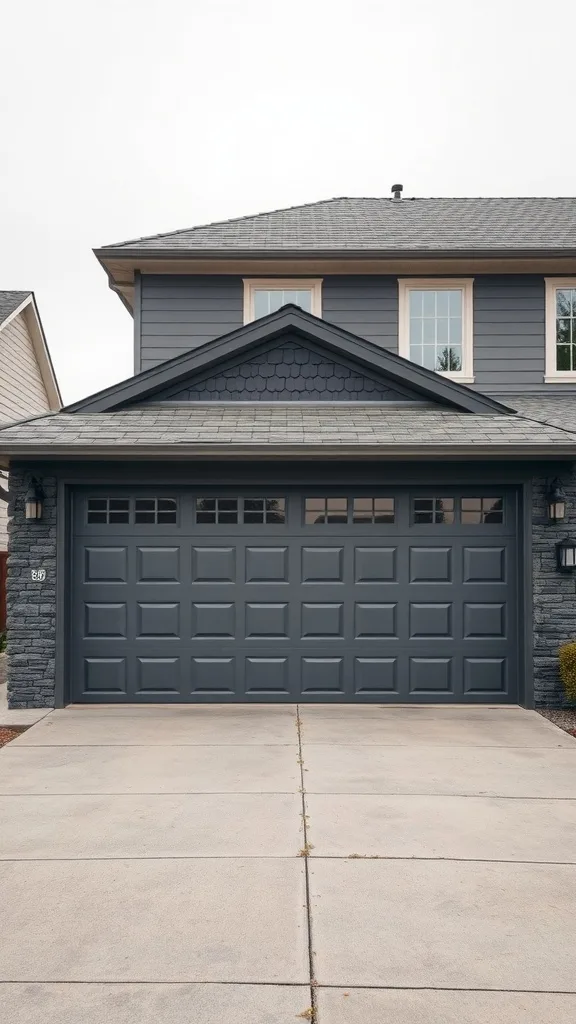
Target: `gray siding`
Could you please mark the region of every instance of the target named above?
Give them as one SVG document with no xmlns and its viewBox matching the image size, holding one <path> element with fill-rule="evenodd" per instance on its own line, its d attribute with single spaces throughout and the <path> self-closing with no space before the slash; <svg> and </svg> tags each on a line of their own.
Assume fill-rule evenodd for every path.
<svg viewBox="0 0 576 1024">
<path fill-rule="evenodd" d="M 398 351 L 398 285 L 396 277 L 375 276 L 336 276 L 324 277 L 322 290 L 323 318 L 328 321 L 365 339 L 394 352 Z"/>
<path fill-rule="evenodd" d="M 166 360 L 182 354 L 243 325 L 243 287 L 242 278 L 237 276 L 190 276 L 142 275 L 140 292 L 141 298 L 140 318 L 141 328 L 141 370 L 146 370 Z"/>
<path fill-rule="evenodd" d="M 475 389 L 488 392 L 537 390 L 545 389 L 545 297 L 543 276 L 533 275 L 476 276 L 474 284 L 474 355 Z M 243 284 L 240 276 L 165 276 L 143 275 L 141 280 L 140 303 L 135 316 L 141 327 L 141 369 L 146 369 L 240 327 L 243 321 Z M 323 318 L 386 349 L 398 351 L 398 280 L 391 276 L 354 276 L 328 275 L 323 278 Z"/>
<path fill-rule="evenodd" d="M 488 391 L 532 390 L 544 387 L 545 358 L 545 293 L 543 277 L 525 275 L 521 276 L 476 276 L 474 283 L 474 371 L 476 389 Z"/>
</svg>

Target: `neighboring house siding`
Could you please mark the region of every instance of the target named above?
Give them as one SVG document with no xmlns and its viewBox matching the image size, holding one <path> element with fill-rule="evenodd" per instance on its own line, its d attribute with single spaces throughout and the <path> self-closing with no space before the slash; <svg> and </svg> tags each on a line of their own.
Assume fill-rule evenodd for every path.
<svg viewBox="0 0 576 1024">
<path fill-rule="evenodd" d="M 5 327 L 0 330 L 0 422 L 13 420 L 38 413 L 49 409 L 49 400 L 44 386 L 24 314 L 21 313 Z"/>
<path fill-rule="evenodd" d="M 474 275 L 474 361 L 475 389 L 488 391 L 537 390 L 544 388 L 545 356 L 545 300 L 543 275 L 490 276 Z M 243 321 L 243 285 L 241 276 L 161 276 L 143 275 L 141 291 L 141 329 L 142 369 L 147 369 L 241 326 Z M 323 278 L 322 296 L 323 318 L 376 344 L 396 352 L 398 348 L 398 279 L 391 276 L 350 276 L 328 275 Z"/>
<path fill-rule="evenodd" d="M 24 313 L 20 313 L 7 326 L 0 330 L 0 423 L 15 420 L 47 410 L 49 406 L 49 400 L 41 377 Z M 0 500 L 0 550 L 5 550 L 8 544 L 7 523 L 7 504 Z"/>
</svg>

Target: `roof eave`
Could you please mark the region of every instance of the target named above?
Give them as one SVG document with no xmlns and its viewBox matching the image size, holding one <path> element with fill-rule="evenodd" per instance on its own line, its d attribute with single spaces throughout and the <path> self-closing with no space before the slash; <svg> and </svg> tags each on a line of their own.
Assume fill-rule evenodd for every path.
<svg viewBox="0 0 576 1024">
<path fill-rule="evenodd" d="M 526 249 L 513 247 L 482 249 L 439 248 L 435 249 L 410 248 L 406 249 L 345 249 L 269 249 L 251 248 L 247 249 L 205 248 L 142 248 L 134 246 L 127 248 L 104 247 L 92 250 L 101 263 L 107 259 L 156 259 L 184 260 L 203 259 L 228 260 L 232 258 L 299 259 L 321 258 L 326 260 L 347 258 L 354 259 L 370 259 L 459 258 L 500 259 L 508 257 L 519 258 L 576 258 L 576 248 L 551 247 Z"/>
<path fill-rule="evenodd" d="M 576 441 L 572 444 L 517 445 L 512 443 L 491 445 L 471 444 L 432 444 L 428 445 L 354 444 L 248 444 L 213 443 L 153 445 L 64 445 L 48 444 L 43 446 L 3 445 L 0 451 L 0 465 L 5 467 L 12 461 L 34 459 L 47 460 L 62 459 L 67 460 L 83 459 L 111 461 L 126 459 L 147 461 L 160 459 L 174 461 L 191 458 L 224 460 L 245 458 L 262 460 L 287 459 L 405 459 L 422 461 L 438 459 L 538 459 L 551 457 L 558 461 L 570 461 L 576 458 Z"/>
</svg>

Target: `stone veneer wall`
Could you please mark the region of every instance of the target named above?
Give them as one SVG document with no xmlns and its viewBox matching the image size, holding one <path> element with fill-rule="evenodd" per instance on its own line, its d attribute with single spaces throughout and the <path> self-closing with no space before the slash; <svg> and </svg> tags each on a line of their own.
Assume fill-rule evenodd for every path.
<svg viewBox="0 0 576 1024">
<path fill-rule="evenodd" d="M 43 519 L 39 522 L 26 521 L 24 499 L 32 469 L 15 468 L 10 475 L 10 552 L 8 562 L 7 600 L 8 620 L 8 698 L 10 707 L 50 707 L 54 706 L 56 607 L 56 477 L 46 477 L 38 466 L 35 473 L 41 478 L 46 496 Z M 560 574 L 556 568 L 555 543 L 568 534 L 576 535 L 576 471 L 561 474 L 567 497 L 567 519 L 558 526 L 548 524 L 546 496 L 548 480 L 537 478 L 533 485 L 534 669 L 535 681 L 536 705 L 559 705 L 564 699 L 558 672 L 557 650 L 561 643 L 576 638 L 576 574 Z M 31 580 L 31 569 L 46 568 L 47 576 L 45 583 Z"/>
<path fill-rule="evenodd" d="M 558 648 L 564 642 L 576 639 L 576 573 L 559 573 L 556 567 L 556 543 L 568 535 L 576 537 L 576 474 L 573 466 L 570 473 L 561 472 L 560 476 L 567 496 L 566 520 L 557 526 L 548 522 L 546 493 L 551 479 L 534 479 L 533 484 L 533 590 L 534 612 L 534 682 L 536 706 L 552 706 L 564 703 L 564 696 L 558 669 Z"/>
<path fill-rule="evenodd" d="M 43 518 L 39 521 L 25 520 L 25 496 L 28 486 L 30 471 L 18 468 L 11 471 L 9 483 L 10 496 L 9 509 L 9 546 L 7 592 L 7 611 L 8 697 L 9 707 L 54 707 L 55 667 L 56 598 L 56 479 L 43 474 L 42 467 L 31 472 L 41 478 L 46 497 Z M 32 581 L 31 569 L 46 569 L 46 580 L 41 582 Z"/>
</svg>

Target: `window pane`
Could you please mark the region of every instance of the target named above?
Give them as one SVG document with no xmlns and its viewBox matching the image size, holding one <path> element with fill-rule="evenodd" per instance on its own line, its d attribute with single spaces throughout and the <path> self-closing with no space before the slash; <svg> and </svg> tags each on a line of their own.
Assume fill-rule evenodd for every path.
<svg viewBox="0 0 576 1024">
<path fill-rule="evenodd" d="M 216 512 L 197 512 L 196 518 L 197 524 L 215 524 L 216 520 Z"/>
<path fill-rule="evenodd" d="M 119 511 L 129 511 L 129 499 L 109 499 L 109 506 L 110 510 Z"/>
<path fill-rule="evenodd" d="M 301 290 L 297 292 L 296 304 L 300 306 L 303 309 L 309 312 L 312 312 L 312 291 L 308 289 L 304 290 Z"/>
<path fill-rule="evenodd" d="M 264 505 L 264 499 L 260 498 L 254 498 L 250 499 L 246 498 L 244 501 L 244 507 L 245 511 L 263 511 Z"/>
<path fill-rule="evenodd" d="M 154 511 L 155 509 L 156 503 L 154 499 L 142 499 L 140 498 L 135 500 L 135 507 L 137 511 Z"/>
<path fill-rule="evenodd" d="M 449 314 L 449 297 L 450 293 L 447 291 L 438 291 L 436 294 L 436 309 L 438 317 L 447 317 Z"/>
<path fill-rule="evenodd" d="M 139 524 L 150 523 L 155 523 L 155 512 L 135 512 L 135 523 Z"/>
<path fill-rule="evenodd" d="M 253 298 L 254 306 L 254 315 L 256 319 L 266 315 L 270 312 L 269 303 L 270 292 L 259 289 L 255 289 Z"/>
<path fill-rule="evenodd" d="M 109 512 L 109 522 L 119 524 L 125 524 L 129 523 L 129 512 Z"/>
<path fill-rule="evenodd" d="M 216 499 L 212 498 L 196 498 L 196 509 L 204 511 L 215 511 L 216 505 Z"/>
<path fill-rule="evenodd" d="M 238 504 L 237 499 L 233 498 L 230 499 L 226 498 L 219 498 L 218 501 L 218 509 L 224 511 L 237 511 Z"/>
<path fill-rule="evenodd" d="M 435 317 L 436 313 L 436 292 L 432 291 L 423 291 L 422 295 L 423 315 L 425 317 Z"/>
<path fill-rule="evenodd" d="M 572 290 L 557 289 L 556 294 L 556 305 L 557 317 L 563 317 L 570 316 L 572 307 L 571 300 L 573 294 Z"/>
<path fill-rule="evenodd" d="M 88 507 L 90 511 L 107 511 L 107 499 L 88 499 Z"/>
<path fill-rule="evenodd" d="M 454 522 L 454 498 L 417 498 L 413 499 L 413 516 L 415 524 L 449 524 Z"/>
<path fill-rule="evenodd" d="M 462 322 L 460 318 L 451 317 L 449 321 L 449 340 L 452 345 L 460 345 L 462 341 Z"/>
<path fill-rule="evenodd" d="M 493 523 L 503 523 L 503 498 L 482 498 L 483 512 L 483 520 L 486 524 Z"/>
<path fill-rule="evenodd" d="M 312 308 L 312 289 L 288 289 L 277 288 L 263 289 L 257 288 L 253 290 L 254 315 L 256 319 L 275 311 L 287 303 L 293 303 L 310 312 Z"/>
<path fill-rule="evenodd" d="M 409 306 L 411 319 L 413 317 L 421 317 L 422 315 L 423 292 L 419 290 L 410 290 L 409 295 Z"/>
<path fill-rule="evenodd" d="M 421 345 L 423 336 L 423 322 L 421 318 L 412 318 L 410 322 L 410 345 Z"/>
<path fill-rule="evenodd" d="M 167 499 L 159 498 L 158 501 L 158 509 L 162 511 L 168 511 L 172 510 L 176 511 L 176 501 L 173 499 Z"/>
<path fill-rule="evenodd" d="M 88 511 L 87 521 L 92 524 L 105 523 L 107 522 L 107 512 Z"/>
<path fill-rule="evenodd" d="M 436 321 L 432 318 L 425 318 L 422 322 L 422 338 L 424 344 L 434 344 L 436 340 Z"/>
<path fill-rule="evenodd" d="M 569 346 L 558 346 L 557 351 L 557 370 L 564 371 L 569 371 L 572 369 L 571 362 L 571 351 Z"/>
</svg>

